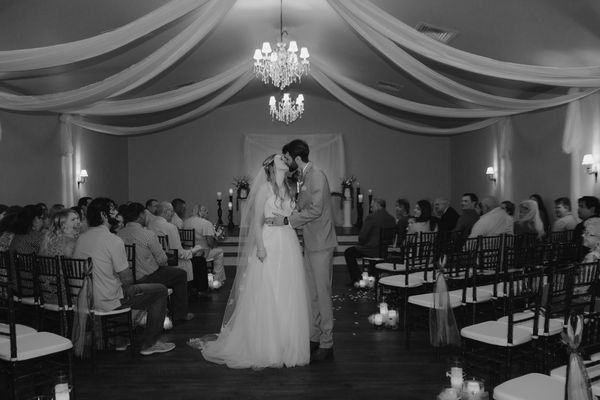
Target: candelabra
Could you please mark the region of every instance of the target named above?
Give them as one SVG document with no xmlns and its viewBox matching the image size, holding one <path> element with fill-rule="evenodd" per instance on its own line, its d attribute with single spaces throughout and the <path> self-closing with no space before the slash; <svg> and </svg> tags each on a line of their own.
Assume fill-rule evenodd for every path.
<svg viewBox="0 0 600 400">
<path fill-rule="evenodd" d="M 217 212 L 218 218 L 217 225 L 223 225 L 222 214 L 222 199 L 217 199 Z"/>
</svg>

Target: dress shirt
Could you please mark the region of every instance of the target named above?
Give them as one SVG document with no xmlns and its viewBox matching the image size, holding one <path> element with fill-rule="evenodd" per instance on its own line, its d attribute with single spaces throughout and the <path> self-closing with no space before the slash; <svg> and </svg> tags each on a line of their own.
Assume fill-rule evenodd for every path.
<svg viewBox="0 0 600 400">
<path fill-rule="evenodd" d="M 474 224 L 478 221 L 480 217 L 476 210 L 472 209 L 465 209 L 460 216 L 456 224 L 454 231 L 462 232 L 464 237 L 465 237 L 471 233 L 471 230 Z"/>
<path fill-rule="evenodd" d="M 214 226 L 211 222 L 206 219 L 196 215 L 188 218 L 183 222 L 184 229 L 194 229 L 195 233 L 195 243 L 201 246 L 202 249 L 211 249 L 207 241 L 206 236 L 213 237 L 217 234 L 216 233 Z"/>
<path fill-rule="evenodd" d="M 552 232 L 558 232 L 562 231 L 573 230 L 577 226 L 578 222 L 574 215 L 570 213 L 560 218 L 555 221 L 552 228 Z"/>
<path fill-rule="evenodd" d="M 171 223 L 177 227 L 179 229 L 183 229 L 183 220 L 179 217 L 177 213 L 173 213 L 173 215 L 171 219 Z"/>
<path fill-rule="evenodd" d="M 513 229 L 514 221 L 512 217 L 506 213 L 506 211 L 499 207 L 497 207 L 480 217 L 478 221 L 473 226 L 469 238 L 474 238 L 480 236 L 494 236 L 504 234 L 513 234 Z"/>
<path fill-rule="evenodd" d="M 168 222 L 163 216 L 156 216 L 149 224 L 148 228 L 155 232 L 157 235 L 166 236 L 168 237 L 169 245 L 170 249 L 177 249 L 179 258 L 178 267 L 184 269 L 188 275 L 188 281 L 193 280 L 193 272 L 191 259 L 193 256 L 192 250 L 187 250 L 182 247 L 178 230 L 176 226 Z"/>
<path fill-rule="evenodd" d="M 119 231 L 117 235 L 122 238 L 127 245 L 135 244 L 136 256 L 136 279 L 141 279 L 153 273 L 158 269 L 160 265 L 166 265 L 167 261 L 167 256 L 159 242 L 156 233 L 144 227 L 140 224 L 136 222 L 128 222 L 126 226 Z"/>
<path fill-rule="evenodd" d="M 122 306 L 120 301 L 123 297 L 122 284 L 117 274 L 129 268 L 123 240 L 116 235 L 111 233 L 106 225 L 101 225 L 96 227 L 91 227 L 78 238 L 73 256 L 74 258 L 85 259 L 91 257 L 93 264 L 93 282 L 94 306 L 99 309 L 105 311 L 110 311 Z"/>
</svg>

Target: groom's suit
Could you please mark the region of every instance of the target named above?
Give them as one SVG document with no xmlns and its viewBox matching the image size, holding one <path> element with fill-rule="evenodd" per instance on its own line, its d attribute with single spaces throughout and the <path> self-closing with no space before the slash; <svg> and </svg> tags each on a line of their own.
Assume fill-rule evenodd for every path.
<svg viewBox="0 0 600 400">
<path fill-rule="evenodd" d="M 306 167 L 299 183 L 299 191 L 296 210 L 289 217 L 290 225 L 294 228 L 302 228 L 304 243 L 304 262 L 311 300 L 312 319 L 311 336 L 311 341 L 320 343 L 320 348 L 331 348 L 333 344 L 333 315 L 331 295 L 333 253 L 337 244 L 337 240 L 332 216 L 331 197 L 326 175 L 310 163 Z"/>
</svg>

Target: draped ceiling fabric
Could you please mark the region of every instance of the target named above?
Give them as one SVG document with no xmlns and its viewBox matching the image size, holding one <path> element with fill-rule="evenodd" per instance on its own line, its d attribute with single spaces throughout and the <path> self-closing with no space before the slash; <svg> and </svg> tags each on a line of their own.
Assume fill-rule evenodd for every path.
<svg viewBox="0 0 600 400">
<path fill-rule="evenodd" d="M 499 132 L 506 130 L 508 118 L 513 115 L 569 103 L 575 108 L 575 103 L 600 90 L 600 66 L 572 67 L 553 67 L 505 62 L 464 52 L 436 41 L 418 32 L 367 0 L 326 0 L 329 4 L 350 27 L 392 64 L 424 85 L 448 97 L 456 99 L 457 107 L 443 107 L 415 102 L 374 89 L 340 74 L 334 65 L 328 65 L 317 57 L 311 57 L 312 76 L 326 90 L 351 109 L 376 122 L 407 133 L 426 135 L 454 135 L 495 125 Z M 169 70 L 208 36 L 235 4 L 235 0 L 172 0 L 163 6 L 124 26 L 91 38 L 45 47 L 0 51 L 0 83 L 15 78 L 41 77 L 58 71 L 77 71 L 86 61 L 110 59 L 126 48 L 137 44 L 138 40 L 170 24 L 178 24 L 183 28 L 167 42 L 143 59 L 105 79 L 67 91 L 27 96 L 0 88 L 0 109 L 22 112 L 52 112 L 65 115 L 62 125 L 74 124 L 89 130 L 114 135 L 131 135 L 163 131 L 197 118 L 219 106 L 247 85 L 253 78 L 252 63 L 249 58 L 228 70 L 190 86 L 145 97 L 131 96 L 131 92 Z M 453 79 L 424 64 L 422 58 L 472 74 L 484 76 L 523 85 L 545 85 L 547 94 L 528 99 L 497 96 Z M 175 110 L 186 105 L 194 105 L 174 117 L 147 125 L 120 126 L 114 116 L 135 116 L 167 110 Z M 447 119 L 451 126 L 441 127 L 432 122 L 416 122 L 410 118 L 414 115 Z M 506 171 L 509 149 L 499 155 L 499 171 Z M 505 143 L 510 135 L 502 134 L 498 139 L 500 144 Z M 344 173 L 343 169 L 329 179 L 336 179 Z M 584 130 L 580 129 L 571 133 L 579 136 Z M 511 192 L 506 186 L 503 192 Z"/>
</svg>

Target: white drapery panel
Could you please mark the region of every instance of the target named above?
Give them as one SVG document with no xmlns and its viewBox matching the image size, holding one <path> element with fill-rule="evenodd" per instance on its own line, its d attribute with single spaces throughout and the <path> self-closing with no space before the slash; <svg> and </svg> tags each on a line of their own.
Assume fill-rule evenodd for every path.
<svg viewBox="0 0 600 400">
<path fill-rule="evenodd" d="M 61 115 L 60 120 L 60 126 L 59 130 L 60 140 L 61 170 L 61 200 L 63 204 L 75 204 L 74 187 L 75 174 L 73 162 L 73 127 L 70 121 L 72 117 L 68 115 Z"/>
<path fill-rule="evenodd" d="M 342 178 L 345 176 L 345 157 L 343 139 L 342 134 L 311 134 L 291 135 L 269 134 L 246 134 L 244 138 L 244 165 L 245 170 L 242 174 L 253 178 L 266 158 L 266 157 L 272 154 L 280 154 L 283 146 L 295 139 L 300 139 L 305 141 L 308 145 L 310 150 L 309 159 L 311 161 L 326 174 L 331 191 L 339 191 Z"/>
<path fill-rule="evenodd" d="M 467 71 L 493 77 L 555 86 L 578 87 L 600 87 L 600 66 L 574 67 L 554 67 L 520 64 L 500 61 L 459 50 L 436 41 L 422 34 L 379 8 L 368 0 L 328 0 L 329 4 L 334 5 L 339 9 L 344 9 L 363 23 L 400 45 L 430 59 Z"/>
<path fill-rule="evenodd" d="M 186 15 L 205 4 L 209 0 L 173 0 L 158 9 L 128 24 L 114 30 L 100 34 L 94 37 L 72 42 L 37 48 L 0 51 L 0 79 L 30 76 L 34 74 L 39 74 L 38 70 L 70 64 L 98 57 L 127 45 L 149 34 Z"/>
<path fill-rule="evenodd" d="M 496 157 L 497 161 L 495 166 L 497 173 L 497 197 L 500 199 L 513 199 L 513 194 L 514 190 L 513 183 L 512 156 L 512 151 L 514 131 L 511 118 L 502 118 L 496 125 L 496 139 L 497 153 Z"/>
</svg>

